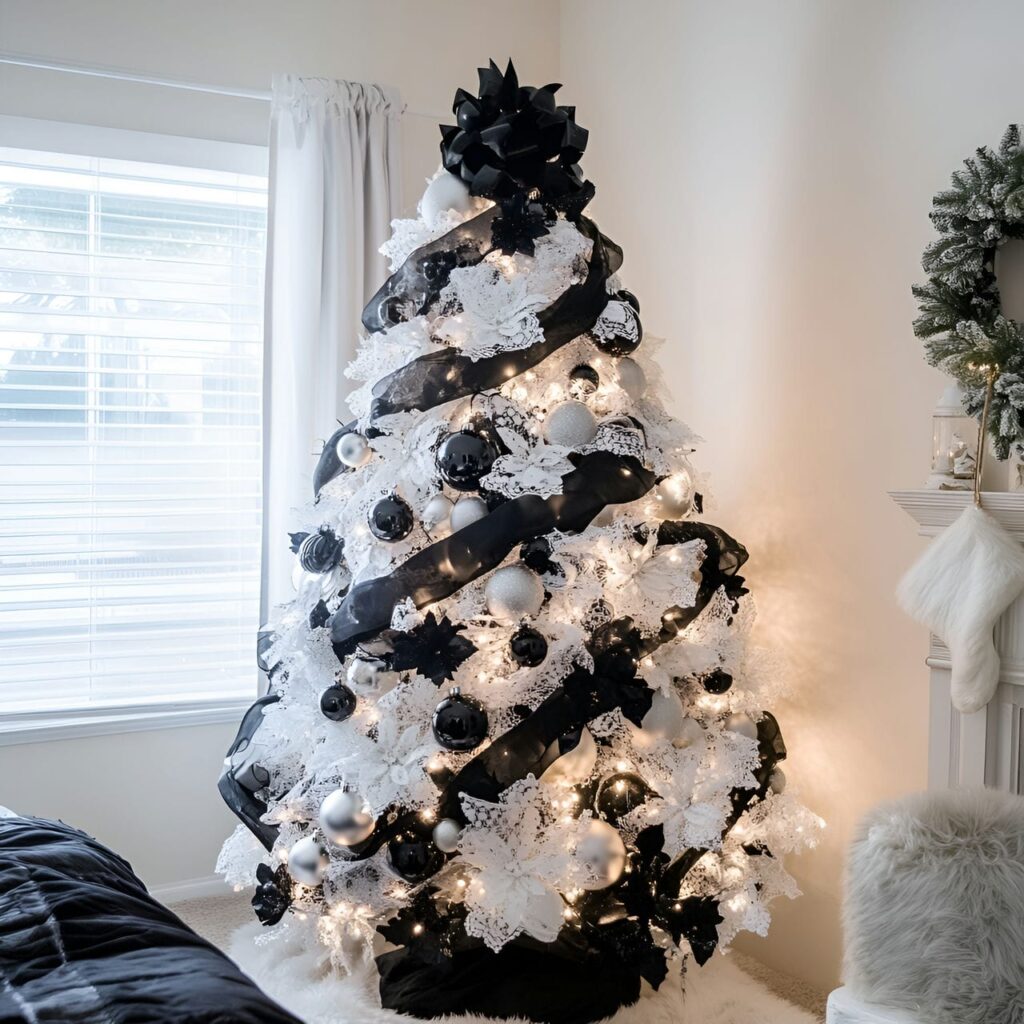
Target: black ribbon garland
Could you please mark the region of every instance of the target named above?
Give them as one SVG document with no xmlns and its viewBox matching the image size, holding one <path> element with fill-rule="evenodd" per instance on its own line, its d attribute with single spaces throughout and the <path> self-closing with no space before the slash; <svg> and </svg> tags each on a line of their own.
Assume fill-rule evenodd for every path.
<svg viewBox="0 0 1024 1024">
<path fill-rule="evenodd" d="M 536 495 L 524 495 L 506 502 L 481 519 L 417 552 L 385 577 L 362 582 L 350 589 L 330 621 L 333 648 L 340 660 L 352 653 L 360 642 L 388 628 L 396 605 L 409 598 L 417 608 L 450 596 L 466 584 L 497 567 L 517 544 L 555 530 L 581 531 L 608 505 L 627 503 L 640 498 L 654 486 L 656 476 L 634 458 L 601 451 L 573 456 L 576 468 L 563 477 L 563 493 L 543 499 Z"/>
<path fill-rule="evenodd" d="M 453 346 L 423 355 L 385 377 L 374 386 L 371 419 L 375 420 L 393 413 L 432 409 L 451 401 L 498 387 L 536 365 L 567 343 L 589 331 L 597 321 L 608 302 L 606 281 L 622 264 L 622 249 L 603 235 L 591 221 L 582 217 L 578 228 L 594 242 L 585 280 L 571 286 L 550 305 L 539 312 L 537 317 L 544 334 L 544 340 L 524 349 L 501 352 L 493 356 L 474 361 Z"/>
<path fill-rule="evenodd" d="M 457 226 L 441 237 L 415 250 L 387 280 L 368 302 L 362 314 L 362 324 L 370 334 L 383 331 L 423 313 L 435 302 L 448 281 L 451 271 L 457 267 L 468 267 L 480 262 L 492 247 L 492 223 L 501 212 L 499 207 L 494 206 Z"/>
</svg>

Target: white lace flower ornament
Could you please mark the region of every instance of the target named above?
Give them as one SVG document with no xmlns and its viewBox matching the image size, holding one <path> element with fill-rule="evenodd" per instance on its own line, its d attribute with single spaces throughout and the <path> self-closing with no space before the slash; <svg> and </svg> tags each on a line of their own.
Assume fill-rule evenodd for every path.
<svg viewBox="0 0 1024 1024">
<path fill-rule="evenodd" d="M 455 301 L 462 306 L 462 311 L 446 319 L 436 327 L 436 336 L 457 345 L 466 356 L 475 361 L 505 351 L 527 348 L 542 341 L 544 336 L 535 312 L 548 304 L 549 300 L 544 294 L 528 291 L 528 280 L 521 276 L 506 279 L 496 267 L 487 262 L 452 271 L 449 284 L 441 295 L 442 305 Z"/>
<path fill-rule="evenodd" d="M 576 840 L 576 821 L 568 824 L 557 820 L 540 783 L 531 775 L 503 791 L 498 805 L 464 795 L 461 802 L 468 822 L 458 846 L 463 859 L 475 873 L 466 891 L 466 904 L 470 908 L 466 921 L 466 933 L 482 939 L 495 952 L 523 932 L 542 942 L 553 942 L 562 926 L 564 904 L 556 886 L 573 879 L 576 866 L 571 852 Z"/>
</svg>

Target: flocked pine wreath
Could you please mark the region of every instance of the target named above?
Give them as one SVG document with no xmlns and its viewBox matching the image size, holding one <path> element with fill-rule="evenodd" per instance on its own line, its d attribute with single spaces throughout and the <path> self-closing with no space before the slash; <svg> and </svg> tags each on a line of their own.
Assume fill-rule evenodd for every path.
<svg viewBox="0 0 1024 1024">
<path fill-rule="evenodd" d="M 988 427 L 997 459 L 1006 459 L 1012 447 L 1024 450 L 1024 325 L 1003 315 L 994 267 L 996 252 L 1007 240 L 1024 238 L 1024 158 L 1019 125 L 1009 125 L 996 151 L 983 146 L 952 175 L 951 187 L 935 196 L 930 217 L 940 234 L 925 250 L 921 264 L 929 276 L 928 283 L 912 288 L 920 309 L 913 330 L 924 341 L 929 362 L 955 377 L 963 387 L 965 408 L 972 416 L 981 414 L 990 379 L 992 390 Z"/>
</svg>

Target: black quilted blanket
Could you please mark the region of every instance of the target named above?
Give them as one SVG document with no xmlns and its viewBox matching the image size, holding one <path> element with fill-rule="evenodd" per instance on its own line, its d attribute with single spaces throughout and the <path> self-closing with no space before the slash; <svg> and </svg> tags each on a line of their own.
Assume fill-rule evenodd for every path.
<svg viewBox="0 0 1024 1024">
<path fill-rule="evenodd" d="M 61 823 L 31 818 L 1 818 L 0 823 L 0 1024 L 300 1024 L 297 1020 L 268 998 L 225 956 L 150 897 L 128 863 L 85 834 Z"/>
</svg>

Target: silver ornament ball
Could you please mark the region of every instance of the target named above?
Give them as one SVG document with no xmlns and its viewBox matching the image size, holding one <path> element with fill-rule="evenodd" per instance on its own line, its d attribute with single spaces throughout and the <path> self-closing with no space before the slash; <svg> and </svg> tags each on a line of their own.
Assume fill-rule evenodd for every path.
<svg viewBox="0 0 1024 1024">
<path fill-rule="evenodd" d="M 619 385 L 626 393 L 633 402 L 638 401 L 646 391 L 647 381 L 645 373 L 636 361 L 629 357 L 622 357 L 616 364 Z"/>
<path fill-rule="evenodd" d="M 616 883 L 621 876 L 626 862 L 626 849 L 618 831 L 608 823 L 594 818 L 576 848 L 576 857 L 584 868 L 585 880 L 581 883 L 583 888 L 591 891 L 603 889 Z"/>
<path fill-rule="evenodd" d="M 385 670 L 384 663 L 375 659 L 363 658 L 355 658 L 349 665 L 347 671 L 347 679 L 354 689 L 365 691 L 377 688 L 378 676 Z"/>
<path fill-rule="evenodd" d="M 421 521 L 428 534 L 442 534 L 450 528 L 450 519 L 453 508 L 453 503 L 444 493 L 438 493 L 428 500 L 421 514 Z"/>
<path fill-rule="evenodd" d="M 366 438 L 361 434 L 354 432 L 350 432 L 343 435 L 336 444 L 336 453 L 340 461 L 345 465 L 352 468 L 362 467 L 372 457 L 372 451 Z"/>
<path fill-rule="evenodd" d="M 458 822 L 453 819 L 442 819 L 435 825 L 432 835 L 435 846 L 444 853 L 452 853 L 456 851 L 462 832 Z"/>
<path fill-rule="evenodd" d="M 287 864 L 289 873 L 295 881 L 308 886 L 315 886 L 323 880 L 329 861 L 327 853 L 319 842 L 312 836 L 306 836 L 296 842 L 289 851 Z"/>
<path fill-rule="evenodd" d="M 673 745 L 679 749 L 685 749 L 693 745 L 704 738 L 704 733 L 703 729 L 697 720 L 692 718 L 686 717 L 682 722 L 678 733 L 673 740 Z"/>
<path fill-rule="evenodd" d="M 420 201 L 420 211 L 424 220 L 429 224 L 435 221 L 448 210 L 453 210 L 462 216 L 468 213 L 474 208 L 474 200 L 469 191 L 468 187 L 461 179 L 446 171 L 442 171 L 428 185 Z"/>
<path fill-rule="evenodd" d="M 652 697 L 651 707 L 642 720 L 642 730 L 645 735 L 653 739 L 673 740 L 681 732 L 685 716 L 679 696 L 673 691 L 666 693 L 661 690 L 656 690 Z"/>
<path fill-rule="evenodd" d="M 773 770 L 769 779 L 769 788 L 776 794 L 781 794 L 785 791 L 787 784 L 787 777 L 782 769 L 777 767 Z"/>
<path fill-rule="evenodd" d="M 749 715 L 741 713 L 737 713 L 729 716 L 726 720 L 724 725 L 725 729 L 745 736 L 755 741 L 758 735 L 756 725 Z"/>
<path fill-rule="evenodd" d="M 485 597 L 488 613 L 495 618 L 512 620 L 527 616 L 535 616 L 540 610 L 544 597 L 544 589 L 539 577 L 524 565 L 511 565 L 499 569 L 490 577 L 485 588 Z"/>
<path fill-rule="evenodd" d="M 321 829 L 328 840 L 342 846 L 353 846 L 362 842 L 371 835 L 375 826 L 374 819 L 363 799 L 351 791 L 338 789 L 327 796 L 321 804 L 319 812 L 319 821 Z"/>
<path fill-rule="evenodd" d="M 556 405 L 549 411 L 545 423 L 545 436 L 549 443 L 575 449 L 582 447 L 592 441 L 597 432 L 597 419 L 588 406 L 581 401 L 569 400 Z"/>
<path fill-rule="evenodd" d="M 655 487 L 655 497 L 659 504 L 661 516 L 666 519 L 677 519 L 683 517 L 691 510 L 694 496 L 694 487 L 692 478 L 688 471 L 682 470 L 664 478 Z"/>
<path fill-rule="evenodd" d="M 489 510 L 483 499 L 475 496 L 467 496 L 459 499 L 454 505 L 450 514 L 450 524 L 452 532 L 456 532 L 486 516 Z"/>
</svg>

